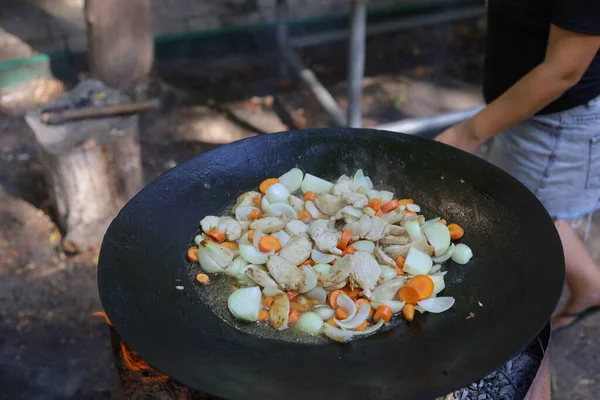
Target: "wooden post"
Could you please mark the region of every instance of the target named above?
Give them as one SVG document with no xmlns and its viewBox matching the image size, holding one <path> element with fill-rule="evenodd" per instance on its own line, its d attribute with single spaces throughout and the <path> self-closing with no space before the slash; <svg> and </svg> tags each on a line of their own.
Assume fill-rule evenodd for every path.
<svg viewBox="0 0 600 400">
<path fill-rule="evenodd" d="M 146 81 L 151 70 L 154 56 L 154 48 L 151 27 L 150 5 L 149 0 L 85 0 L 85 12 L 87 23 L 88 47 L 88 60 L 91 76 L 104 82 L 110 86 L 125 91 L 130 91 L 138 84 Z"/>
<path fill-rule="evenodd" d="M 48 125 L 42 122 L 42 112 L 31 112 L 26 115 L 26 121 L 34 132 L 38 147 L 40 160 L 50 195 L 55 207 L 57 221 L 62 230 L 66 233 L 63 246 L 68 252 L 76 252 L 99 246 L 110 222 L 116 215 L 119 209 L 141 188 L 143 181 L 137 115 L 98 118 L 73 121 L 57 125 Z M 95 106 L 130 102 L 128 97 L 98 81 L 90 80 L 81 83 L 70 92 L 45 108 L 48 109 L 75 109 L 78 105 Z"/>
</svg>

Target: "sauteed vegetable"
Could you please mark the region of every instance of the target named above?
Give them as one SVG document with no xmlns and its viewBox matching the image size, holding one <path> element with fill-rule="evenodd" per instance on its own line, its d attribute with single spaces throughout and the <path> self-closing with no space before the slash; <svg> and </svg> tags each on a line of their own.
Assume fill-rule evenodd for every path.
<svg viewBox="0 0 600 400">
<path fill-rule="evenodd" d="M 474 254 L 467 245 L 451 243 L 464 235 L 464 231 L 456 222 L 446 226 L 446 221 L 439 218 L 425 220 L 418 205 L 411 199 L 398 199 L 392 192 L 375 190 L 371 180 L 359 169 L 352 178 L 344 175 L 333 183 L 294 168 L 278 178 L 269 178 L 260 183 L 258 191 L 250 191 L 239 196 L 233 210 L 233 216 L 206 216 L 200 223 L 202 233 L 194 238 L 196 245 L 188 250 L 187 257 L 192 262 L 198 262 L 203 271 L 197 278 L 198 283 L 210 284 L 210 274 L 222 273 L 231 276 L 238 288 L 228 297 L 227 304 L 232 315 L 238 319 L 262 324 L 273 329 L 283 330 L 293 325 L 311 335 L 324 335 L 336 341 L 345 342 L 355 337 L 375 332 L 397 315 L 411 322 L 415 317 L 415 311 L 441 313 L 451 308 L 455 301 L 453 297 L 436 297 L 446 287 L 440 265 L 450 259 L 459 264 L 466 264 Z"/>
</svg>

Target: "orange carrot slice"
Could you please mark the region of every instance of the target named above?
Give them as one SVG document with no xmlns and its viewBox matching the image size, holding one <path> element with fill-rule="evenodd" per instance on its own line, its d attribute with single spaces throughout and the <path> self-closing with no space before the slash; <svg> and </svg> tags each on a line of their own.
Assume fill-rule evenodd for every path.
<svg viewBox="0 0 600 400">
<path fill-rule="evenodd" d="M 464 229 L 458 225 L 454 223 L 447 226 L 449 231 L 450 231 L 450 236 L 452 240 L 457 240 L 464 236 Z"/>
<path fill-rule="evenodd" d="M 197 273 L 196 279 L 199 283 L 204 284 L 205 284 L 209 281 L 209 277 L 208 275 L 203 273 L 199 273 L 198 275 Z"/>
<path fill-rule="evenodd" d="M 258 321 L 265 321 L 269 316 L 269 312 L 263 309 L 259 311 Z"/>
<path fill-rule="evenodd" d="M 267 253 L 273 251 L 277 252 L 282 249 L 281 248 L 281 244 L 278 239 L 272 236 L 264 236 L 260 239 L 259 244 L 259 251 Z"/>
<path fill-rule="evenodd" d="M 402 309 L 402 313 L 404 317 L 407 321 L 412 321 L 414 318 L 415 313 L 415 309 L 414 305 L 408 304 L 406 304 Z"/>
<path fill-rule="evenodd" d="M 298 220 L 303 221 L 301 222 L 307 223 L 311 221 L 312 220 L 312 216 L 307 210 L 303 210 L 298 213 Z"/>
<path fill-rule="evenodd" d="M 217 230 L 216 228 L 212 228 L 207 234 L 209 237 L 217 242 L 221 242 L 225 239 L 225 235 Z"/>
<path fill-rule="evenodd" d="M 399 205 L 403 205 L 405 206 L 409 204 L 414 204 L 414 203 L 413 199 L 402 199 L 400 200 L 399 201 Z"/>
<path fill-rule="evenodd" d="M 330 293 L 328 299 L 330 304 L 332 308 L 337 309 L 338 308 L 337 303 L 337 298 L 338 298 L 340 294 L 344 293 L 343 291 L 338 289 L 339 290 L 335 290 Z"/>
<path fill-rule="evenodd" d="M 399 207 L 400 204 L 399 204 L 398 200 L 394 199 L 389 202 L 382 205 L 381 207 L 381 211 L 384 213 L 386 213 L 392 211 L 398 207 Z"/>
<path fill-rule="evenodd" d="M 411 279 L 409 285 L 413 287 L 418 291 L 419 295 L 419 299 L 422 300 L 429 298 L 433 294 L 434 288 L 434 282 L 429 276 L 425 275 L 417 275 Z"/>
<path fill-rule="evenodd" d="M 369 204 L 370 207 L 376 211 L 379 211 L 381 208 L 383 204 L 381 200 L 376 198 L 373 198 Z"/>
<path fill-rule="evenodd" d="M 238 250 L 238 246 L 236 243 L 230 242 L 225 242 L 221 243 L 222 246 L 227 248 L 233 251 L 234 251 Z"/>
<path fill-rule="evenodd" d="M 343 252 L 343 254 L 344 256 L 348 254 L 354 254 L 355 252 L 355 248 L 351 245 L 347 247 L 346 248 Z"/>
<path fill-rule="evenodd" d="M 249 219 L 251 220 L 255 220 L 261 218 L 262 216 L 262 211 L 260 210 L 252 210 L 249 215 Z"/>
<path fill-rule="evenodd" d="M 192 247 L 188 249 L 187 253 L 187 257 L 189 261 L 194 262 L 198 262 L 198 248 L 196 247 Z"/>
<path fill-rule="evenodd" d="M 407 302 L 405 303 L 410 304 L 415 305 L 420 299 L 419 293 L 417 289 L 409 285 L 404 285 L 406 286 L 401 287 L 398 292 L 398 298 L 402 301 Z"/>
<path fill-rule="evenodd" d="M 335 315 L 338 320 L 343 320 L 347 318 L 349 314 L 348 313 L 345 309 L 341 308 L 338 308 L 336 311 Z"/>
<path fill-rule="evenodd" d="M 272 304 L 274 300 L 274 298 L 272 297 L 266 297 L 264 301 L 264 307 L 267 309 L 269 309 Z"/>
<path fill-rule="evenodd" d="M 250 230 L 248 233 L 248 241 L 251 243 L 253 243 L 253 240 L 255 232 L 254 230 Z"/>
<path fill-rule="evenodd" d="M 259 197 L 253 199 L 253 205 L 257 207 L 261 207 L 261 198 L 257 198 Z"/>
<path fill-rule="evenodd" d="M 268 188 L 274 184 L 278 183 L 280 182 L 278 178 L 270 178 L 265 180 L 260 184 L 259 188 L 261 193 L 264 194 L 265 194 Z"/>
<path fill-rule="evenodd" d="M 337 245 L 337 248 L 341 250 L 345 250 L 349 243 L 352 237 L 352 231 L 350 230 L 344 230 L 340 239 Z"/>
<path fill-rule="evenodd" d="M 357 300 L 356 299 L 355 303 L 357 307 L 357 308 L 361 305 L 359 304 L 365 303 L 370 305 L 370 301 L 366 299 L 362 298 Z M 369 317 L 373 316 L 374 312 L 373 308 L 371 307 L 370 306 Z"/>
<path fill-rule="evenodd" d="M 393 313 L 390 307 L 384 305 L 380 305 L 377 309 L 373 317 L 373 321 L 376 323 L 380 321 L 379 320 L 383 319 L 385 322 L 389 322 L 391 320 Z"/>
<path fill-rule="evenodd" d="M 351 289 L 348 285 L 343 288 L 344 293 L 349 297 L 354 300 L 358 299 L 360 291 L 359 288 L 357 288 Z"/>
<path fill-rule="evenodd" d="M 288 318 L 288 322 L 291 323 L 292 323 L 296 322 L 299 318 L 299 312 L 296 310 L 294 310 L 292 309 L 289 314 Z"/>
<path fill-rule="evenodd" d="M 359 331 L 362 331 L 366 329 L 368 326 L 368 322 L 369 321 L 365 320 L 357 327 L 353 330 Z"/>
<path fill-rule="evenodd" d="M 305 200 L 303 201 L 313 201 L 316 199 L 317 195 L 318 194 L 313 191 L 307 191 L 304 195 L 303 199 Z"/>
</svg>

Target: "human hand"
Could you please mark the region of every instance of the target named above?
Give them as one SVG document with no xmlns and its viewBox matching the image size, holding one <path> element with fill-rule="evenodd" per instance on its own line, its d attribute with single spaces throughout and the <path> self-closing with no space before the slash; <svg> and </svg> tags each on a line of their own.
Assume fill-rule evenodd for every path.
<svg viewBox="0 0 600 400">
<path fill-rule="evenodd" d="M 475 151 L 481 143 L 481 140 L 476 135 L 470 119 L 447 129 L 435 138 L 434 140 L 447 144 L 470 153 Z"/>
</svg>

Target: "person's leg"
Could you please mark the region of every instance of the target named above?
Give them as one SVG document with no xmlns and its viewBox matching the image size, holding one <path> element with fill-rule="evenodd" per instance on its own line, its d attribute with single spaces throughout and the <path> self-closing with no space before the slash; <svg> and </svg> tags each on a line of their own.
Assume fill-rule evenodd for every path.
<svg viewBox="0 0 600 400">
<path fill-rule="evenodd" d="M 594 260 L 578 236 L 572 228 L 570 222 L 565 220 L 556 222 L 557 228 L 563 244 L 566 266 L 566 281 L 571 293 L 568 303 L 564 309 L 553 318 L 551 327 L 555 330 L 572 322 L 575 317 L 561 316 L 563 312 L 576 313 L 581 312 L 593 306 L 600 306 L 600 267 Z"/>
</svg>

